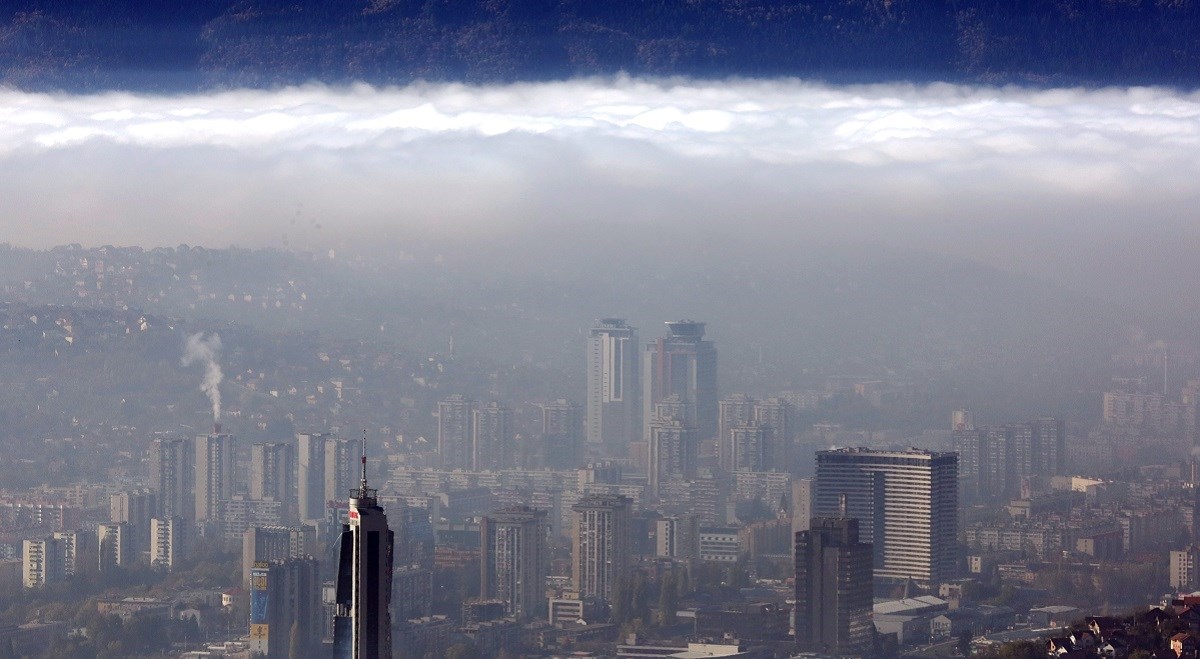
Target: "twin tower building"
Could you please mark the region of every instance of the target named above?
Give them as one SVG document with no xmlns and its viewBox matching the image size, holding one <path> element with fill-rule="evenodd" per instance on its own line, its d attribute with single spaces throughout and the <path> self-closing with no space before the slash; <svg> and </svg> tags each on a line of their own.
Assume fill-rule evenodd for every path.
<svg viewBox="0 0 1200 659">
<path fill-rule="evenodd" d="M 686 320 L 667 323 L 667 335 L 643 346 L 639 345 L 637 329 L 629 326 L 624 319 L 606 318 L 598 321 L 589 333 L 585 430 L 587 446 L 602 453 L 625 453 L 631 443 L 649 440 L 653 423 L 668 417 L 692 429 L 702 438 L 715 438 L 718 434 L 717 351 L 712 341 L 704 340 L 705 323 Z"/>
</svg>

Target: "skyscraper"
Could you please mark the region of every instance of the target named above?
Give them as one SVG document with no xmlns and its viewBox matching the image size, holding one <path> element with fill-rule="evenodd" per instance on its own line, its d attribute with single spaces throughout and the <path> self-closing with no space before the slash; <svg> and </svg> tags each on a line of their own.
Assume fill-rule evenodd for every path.
<svg viewBox="0 0 1200 659">
<path fill-rule="evenodd" d="M 300 432 L 296 434 L 296 464 L 297 514 L 300 521 L 309 521 L 322 520 L 325 515 L 326 504 L 325 489 L 325 450 L 326 442 L 332 439 L 332 435 L 325 433 Z"/>
<path fill-rule="evenodd" d="M 322 583 L 319 577 L 319 563 L 311 557 L 297 557 L 253 564 L 251 587 L 250 648 L 253 653 L 264 655 L 268 659 L 288 659 L 295 656 L 321 656 L 320 639 L 323 610 L 320 596 Z M 293 654 L 294 649 L 299 651 L 299 655 Z"/>
<path fill-rule="evenodd" d="M 511 409 L 505 407 L 494 401 L 475 409 L 472 414 L 471 453 L 471 469 L 478 471 L 507 469 L 514 467 L 514 455 L 515 451 Z"/>
<path fill-rule="evenodd" d="M 546 611 L 545 584 L 548 564 L 547 541 L 548 527 L 546 511 L 524 506 L 519 506 L 500 510 L 482 518 L 480 526 L 481 556 L 481 598 L 502 600 L 505 605 L 505 614 L 523 620 L 543 617 Z"/>
<path fill-rule="evenodd" d="M 296 471 L 296 452 L 292 443 L 255 443 L 251 448 L 250 498 L 256 500 L 271 500 L 281 502 L 281 518 L 284 524 L 292 524 L 297 522 L 295 477 Z"/>
<path fill-rule="evenodd" d="M 157 507 L 154 515 L 162 518 L 179 516 L 189 519 L 194 519 L 195 513 L 194 470 L 193 463 L 195 455 L 190 443 L 181 438 L 159 437 L 153 440 L 150 451 L 149 476 L 149 486 L 157 495 Z"/>
<path fill-rule="evenodd" d="M 863 541 L 873 545 L 875 578 L 900 583 L 909 579 L 931 587 L 955 576 L 957 561 L 957 454 L 914 450 L 898 451 L 847 448 L 817 452 L 814 516 L 857 518 Z"/>
<path fill-rule="evenodd" d="M 359 462 L 356 449 L 356 442 L 342 438 L 336 439 L 328 438 L 324 446 L 324 502 L 323 507 L 332 501 L 341 501 L 347 497 L 353 488 Z"/>
<path fill-rule="evenodd" d="M 560 399 L 541 405 L 543 420 L 542 428 L 543 450 L 543 464 L 550 469 L 572 469 L 578 467 L 582 451 L 582 424 L 581 411 L 578 405 L 565 399 Z"/>
<path fill-rule="evenodd" d="M 187 532 L 188 523 L 181 517 L 176 516 L 167 518 L 155 518 L 151 520 L 150 545 L 150 554 L 151 566 L 157 569 L 170 571 L 174 569 L 186 554 L 188 541 Z"/>
<path fill-rule="evenodd" d="M 158 514 L 158 498 L 155 492 L 144 490 L 136 490 L 110 494 L 110 522 L 127 524 L 124 542 L 130 545 L 130 551 L 136 553 L 149 549 L 150 520 Z"/>
<path fill-rule="evenodd" d="M 977 426 L 972 423 L 962 422 L 953 431 L 954 446 L 960 457 L 959 475 L 962 495 L 968 501 L 973 502 L 1012 498 L 1019 495 L 1024 482 L 1029 479 L 1044 479 L 1064 473 L 1065 441 L 1065 426 L 1062 420 L 1041 418 L 1029 422 Z"/>
<path fill-rule="evenodd" d="M 698 447 L 698 442 L 695 430 L 676 417 L 657 421 L 651 427 L 649 444 L 648 467 L 648 484 L 651 497 L 658 499 L 662 494 L 663 486 L 668 483 L 678 483 L 695 478 Z"/>
<path fill-rule="evenodd" d="M 769 429 L 754 421 L 735 426 L 729 429 L 729 445 L 730 459 L 727 465 L 722 465 L 729 471 L 742 471 L 759 472 L 771 470 L 772 464 L 772 448 L 769 442 L 770 434 Z"/>
<path fill-rule="evenodd" d="M 269 562 L 289 558 L 297 558 L 317 554 L 319 550 L 317 543 L 316 527 L 312 526 L 296 527 L 269 526 L 265 527 L 252 527 L 243 532 L 242 539 L 243 588 L 251 589 L 251 568 L 257 563 Z"/>
<path fill-rule="evenodd" d="M 361 460 L 361 479 L 359 488 L 351 493 L 347 523 L 342 528 L 338 573 L 335 587 L 334 658 L 339 659 L 382 659 L 392 656 L 391 637 L 391 595 L 394 542 L 394 533 L 389 529 L 386 515 L 377 502 L 377 490 L 368 487 L 366 472 L 365 437 Z"/>
<path fill-rule="evenodd" d="M 195 440 L 195 520 L 201 523 L 217 521 L 219 502 L 231 498 L 233 494 L 233 436 L 225 433 L 215 432 L 211 434 L 198 435 Z"/>
<path fill-rule="evenodd" d="M 872 610 L 872 547 L 859 541 L 858 519 L 817 517 L 811 521 L 811 528 L 795 534 L 795 631 L 797 644 L 802 651 L 827 653 L 839 656 L 865 656 L 870 655 L 873 643 Z"/>
<path fill-rule="evenodd" d="M 734 427 L 743 426 L 754 420 L 755 399 L 744 393 L 737 393 L 719 401 L 719 414 L 717 451 L 718 465 L 726 471 L 734 471 L 732 453 L 731 432 Z"/>
<path fill-rule="evenodd" d="M 438 425 L 437 446 L 443 469 L 472 469 L 472 430 L 474 401 L 457 394 L 448 397 L 438 403 Z"/>
<path fill-rule="evenodd" d="M 119 566 L 127 566 L 133 562 L 136 556 L 133 537 L 130 524 L 126 522 L 112 522 L 99 524 L 97 530 L 98 563 L 99 571 L 104 572 Z M 149 535 L 148 527 L 145 532 Z"/>
<path fill-rule="evenodd" d="M 712 439 L 718 436 L 717 359 L 717 351 L 712 341 L 703 340 L 706 323 L 685 320 L 667 323 L 668 334 L 647 345 L 642 365 L 643 377 L 643 436 L 648 439 L 655 405 L 672 394 L 678 395 L 695 416 L 685 420 L 696 428 L 701 439 Z"/>
<path fill-rule="evenodd" d="M 790 459 L 793 440 L 791 433 L 791 427 L 792 405 L 787 401 L 778 397 L 773 397 L 757 402 L 754 407 L 754 420 L 766 431 L 765 444 L 769 449 L 769 455 L 767 459 L 773 464 L 786 464 L 785 461 Z"/>
<path fill-rule="evenodd" d="M 642 440 L 639 378 L 638 373 L 638 337 L 636 328 L 628 326 L 624 319 L 607 318 L 599 320 L 590 331 L 587 350 L 586 440 L 589 447 L 605 447 L 607 454 L 623 455 L 629 442 Z"/>
<path fill-rule="evenodd" d="M 594 597 L 611 602 L 619 586 L 618 582 L 627 574 L 631 558 L 632 501 L 628 498 L 620 495 L 592 495 L 583 498 L 572 507 L 575 517 L 573 531 L 573 585 L 582 598 Z"/>
</svg>

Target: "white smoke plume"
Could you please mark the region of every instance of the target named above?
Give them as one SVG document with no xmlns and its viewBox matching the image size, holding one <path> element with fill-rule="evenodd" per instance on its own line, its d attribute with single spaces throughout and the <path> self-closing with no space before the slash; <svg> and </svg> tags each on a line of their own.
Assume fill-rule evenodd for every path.
<svg viewBox="0 0 1200 659">
<path fill-rule="evenodd" d="M 222 347 L 219 335 L 213 332 L 207 339 L 202 331 L 188 336 L 181 364 L 186 367 L 198 363 L 204 366 L 204 375 L 200 388 L 210 400 L 214 422 L 220 421 L 221 413 L 221 397 L 219 386 L 224 377 L 218 361 L 218 357 Z"/>
</svg>

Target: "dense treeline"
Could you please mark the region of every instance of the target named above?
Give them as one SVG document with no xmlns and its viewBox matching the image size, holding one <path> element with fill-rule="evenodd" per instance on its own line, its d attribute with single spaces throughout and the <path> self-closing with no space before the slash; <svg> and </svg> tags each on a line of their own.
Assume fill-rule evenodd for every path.
<svg viewBox="0 0 1200 659">
<path fill-rule="evenodd" d="M 289 84 L 315 79 L 331 82 L 358 80 L 398 85 L 418 79 L 479 82 L 550 79 L 589 74 L 705 75 L 797 75 L 835 80 L 916 79 L 1062 84 L 1193 83 L 1200 81 L 1200 55 L 1194 38 L 1200 17 L 1195 0 L 1068 0 L 1052 3 L 1018 0 L 841 0 L 827 3 L 798 0 L 632 0 L 617 3 L 576 0 L 349 0 L 334 2 L 283 0 L 205 0 L 188 3 L 150 3 L 139 0 L 13 0 L 0 11 L 0 82 L 27 87 L 164 87 Z"/>
</svg>

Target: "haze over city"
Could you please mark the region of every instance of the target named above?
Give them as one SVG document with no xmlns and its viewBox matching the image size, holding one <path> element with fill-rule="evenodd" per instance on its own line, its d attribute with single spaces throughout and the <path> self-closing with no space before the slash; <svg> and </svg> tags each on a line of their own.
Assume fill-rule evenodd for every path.
<svg viewBox="0 0 1200 659">
<path fill-rule="evenodd" d="M 308 2 L 210 0 L 183 7 L 17 0 L 0 18 L 0 657 L 476 658 L 489 657 L 1195 657 L 1200 651 L 1200 344 L 1195 256 L 1200 250 L 1200 97 L 1194 41 L 1200 9 L 1192 0 L 1023 6 L 977 0 L 820 3 L 641 1 L 608 5 L 565 0 Z"/>
</svg>

